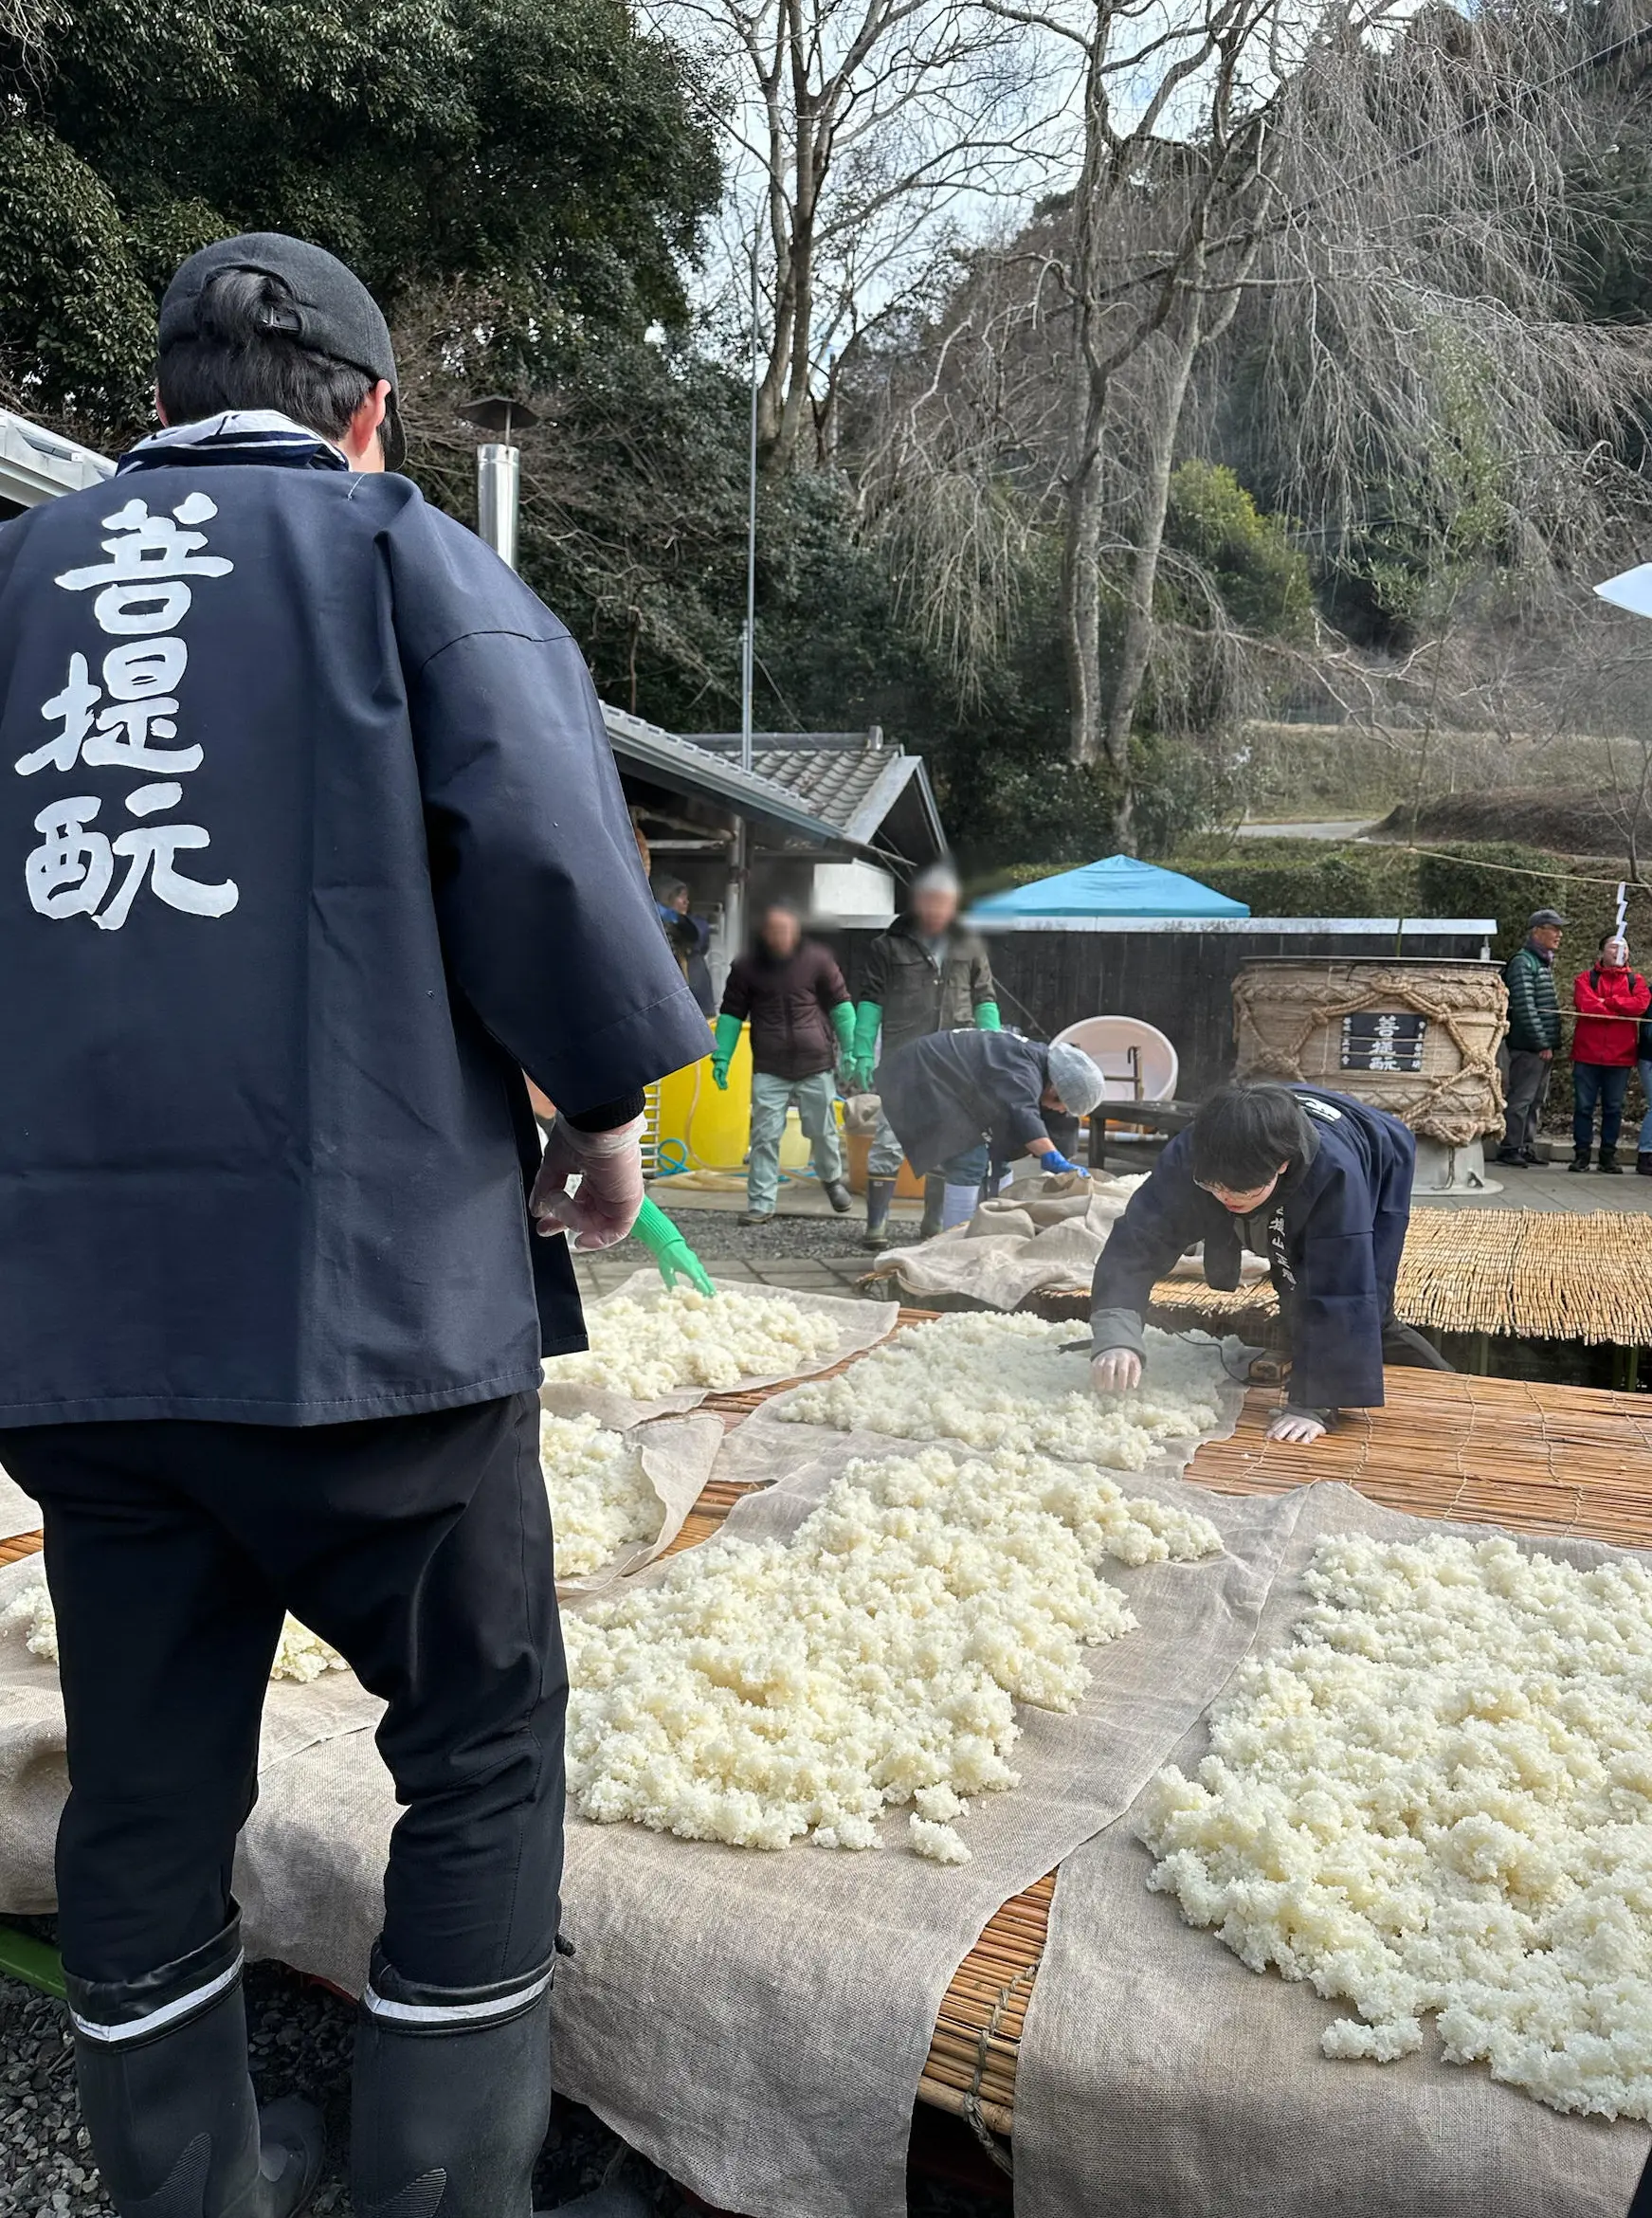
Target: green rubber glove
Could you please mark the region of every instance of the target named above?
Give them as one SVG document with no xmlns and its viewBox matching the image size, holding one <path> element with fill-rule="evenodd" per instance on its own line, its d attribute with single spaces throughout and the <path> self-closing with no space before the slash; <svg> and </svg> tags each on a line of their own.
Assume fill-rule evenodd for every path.
<svg viewBox="0 0 1652 2218">
<path fill-rule="evenodd" d="M 634 1235 L 650 1253 L 668 1290 L 682 1277 L 701 1294 L 715 1296 L 716 1288 L 708 1273 L 675 1223 L 649 1198 L 645 1198 L 632 1230 Z"/>
<path fill-rule="evenodd" d="M 861 1091 L 870 1090 L 874 1069 L 877 1043 L 882 1017 L 881 1005 L 872 1001 L 862 1001 L 856 1009 L 853 1043 L 849 1057 L 851 1082 Z"/>
<path fill-rule="evenodd" d="M 855 1048 L 857 1030 L 856 1014 L 852 1004 L 846 1000 L 833 1006 L 830 1010 L 830 1019 L 846 1068 L 852 1073 L 856 1065 Z"/>
<path fill-rule="evenodd" d="M 975 1027 L 985 1031 L 998 1031 L 1002 1029 L 999 1008 L 995 1001 L 985 1001 L 975 1006 L 974 1013 Z"/>
<path fill-rule="evenodd" d="M 714 1082 L 720 1090 L 726 1090 L 729 1067 L 738 1044 L 744 1021 L 731 1014 L 718 1014 L 717 1021 L 712 1064 Z"/>
</svg>

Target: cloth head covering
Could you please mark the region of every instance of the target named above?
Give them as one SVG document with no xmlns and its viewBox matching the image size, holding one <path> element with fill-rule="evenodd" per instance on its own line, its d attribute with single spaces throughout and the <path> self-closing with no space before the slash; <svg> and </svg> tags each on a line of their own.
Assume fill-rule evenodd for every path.
<svg viewBox="0 0 1652 2218">
<path fill-rule="evenodd" d="M 1083 1116 L 1093 1110 L 1104 1098 L 1105 1084 L 1102 1073 L 1093 1060 L 1080 1048 L 1070 1044 L 1055 1044 L 1048 1050 L 1049 1080 L 1068 1112 L 1076 1116 Z"/>
<path fill-rule="evenodd" d="M 914 895 L 932 890 L 951 892 L 955 895 L 961 892 L 961 882 L 956 872 L 951 864 L 945 862 L 936 862 L 919 872 L 912 882 L 910 891 Z"/>
</svg>

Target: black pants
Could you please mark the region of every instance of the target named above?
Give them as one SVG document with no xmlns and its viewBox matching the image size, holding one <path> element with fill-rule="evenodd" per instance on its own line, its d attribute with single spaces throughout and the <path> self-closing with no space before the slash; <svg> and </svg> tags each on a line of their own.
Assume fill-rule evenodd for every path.
<svg viewBox="0 0 1652 2218">
<path fill-rule="evenodd" d="M 125 1422 L 17 1428 L 0 1442 L 8 1469 L 45 1507 L 46 1573 L 58 1617 L 71 1791 L 57 1843 L 60 1936 L 65 1968 L 82 1981 L 131 1981 L 206 1944 L 227 1922 L 235 1839 L 254 1802 L 261 1710 L 284 1609 L 335 1646 L 388 1707 L 376 1736 L 405 1811 L 394 1829 L 386 1881 L 385 1954 L 404 1979 L 438 1988 L 482 1986 L 528 1974 L 553 1955 L 562 1854 L 565 1670 L 554 1594 L 549 1509 L 538 1461 L 536 1397 L 524 1394 L 443 1412 L 302 1429 L 208 1422 Z"/>
<path fill-rule="evenodd" d="M 1382 1355 L 1385 1365 L 1407 1368 L 1419 1368 L 1449 1373 L 1455 1369 L 1421 1332 L 1397 1320 L 1391 1312 L 1384 1321 L 1382 1336 Z"/>
</svg>

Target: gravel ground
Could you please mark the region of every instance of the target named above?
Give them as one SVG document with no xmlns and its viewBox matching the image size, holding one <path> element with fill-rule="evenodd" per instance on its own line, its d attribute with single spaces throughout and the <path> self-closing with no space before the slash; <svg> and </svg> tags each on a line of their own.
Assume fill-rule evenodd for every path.
<svg viewBox="0 0 1652 2218">
<path fill-rule="evenodd" d="M 876 1257 L 860 1246 L 864 1227 L 864 1210 L 859 1203 L 853 1212 L 844 1217 L 779 1213 L 769 1225 L 744 1227 L 735 1212 L 680 1207 L 673 1212 L 667 1187 L 653 1190 L 661 1207 L 673 1216 L 687 1240 L 704 1261 L 780 1262 L 852 1258 L 870 1265 Z M 916 1244 L 918 1234 L 917 1218 L 891 1224 L 893 1245 Z M 608 1253 L 640 1264 L 649 1261 L 646 1252 L 632 1239 Z"/>
<path fill-rule="evenodd" d="M 71 2044 L 64 2006 L 15 1981 L 0 1976 L 0 2218 L 106 2218 L 109 2211 L 76 2113 Z M 262 2100 L 294 2092 L 320 2103 L 328 2124 L 329 2160 L 313 2209 L 318 2218 L 349 2218 L 352 2207 L 342 2175 L 353 2013 L 350 2004 L 280 1968 L 265 1964 L 248 1968 L 246 1994 L 252 2073 Z M 621 2179 L 645 2195 L 659 2218 L 693 2218 L 706 2207 L 689 2203 L 670 2180 L 580 2106 L 559 2101 L 535 2182 L 536 2206 L 547 2209 L 609 2178 Z M 929 2180 L 914 2188 L 910 2218 L 989 2218 L 1006 2207 L 1003 2198 Z M 949 2142 L 938 2168 L 970 2173 L 973 2152 L 953 2153 Z"/>
</svg>

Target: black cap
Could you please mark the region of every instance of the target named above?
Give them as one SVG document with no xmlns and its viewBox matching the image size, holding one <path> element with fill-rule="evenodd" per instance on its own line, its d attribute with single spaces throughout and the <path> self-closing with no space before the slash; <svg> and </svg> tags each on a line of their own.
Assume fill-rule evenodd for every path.
<svg viewBox="0 0 1652 2218">
<path fill-rule="evenodd" d="M 247 270 L 282 280 L 294 299 L 289 335 L 308 348 L 390 385 L 384 427 L 387 463 L 395 469 L 405 458 L 405 441 L 396 406 L 397 374 L 388 324 L 367 287 L 340 260 L 316 245 L 280 233 L 255 232 L 215 242 L 191 256 L 176 272 L 163 298 L 159 317 L 159 348 L 201 336 L 198 318 L 201 296 L 212 280 L 227 270 Z"/>
<path fill-rule="evenodd" d="M 1551 907 L 1545 907 L 1537 910 L 1531 915 L 1528 920 L 1528 930 L 1541 927 L 1565 927 L 1567 920 L 1562 914 Z"/>
</svg>

